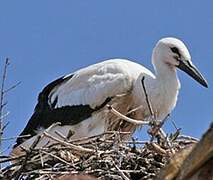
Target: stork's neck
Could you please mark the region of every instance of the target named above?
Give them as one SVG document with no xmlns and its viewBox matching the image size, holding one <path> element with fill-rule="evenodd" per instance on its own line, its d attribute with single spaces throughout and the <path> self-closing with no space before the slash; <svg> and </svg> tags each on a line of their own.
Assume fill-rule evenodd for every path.
<svg viewBox="0 0 213 180">
<path fill-rule="evenodd" d="M 171 94 L 173 91 L 174 93 L 177 92 L 180 87 L 179 78 L 178 80 L 176 69 L 175 67 L 171 67 L 170 65 L 166 64 L 165 63 L 161 61 L 161 63 L 156 64 L 155 67 L 156 82 L 157 88 L 162 89 L 160 90 L 165 90 L 165 92 L 170 92 L 171 90 Z"/>
<path fill-rule="evenodd" d="M 156 90 L 157 94 L 153 95 L 153 97 L 158 99 L 157 102 L 156 106 L 157 109 L 162 107 L 166 108 L 164 109 L 165 111 L 167 110 L 169 114 L 174 107 L 175 107 L 177 99 L 178 93 L 180 86 L 179 80 L 177 76 L 176 69 L 175 67 L 170 67 L 170 66 L 166 64 L 162 64 L 161 66 L 156 66 L 155 69 L 156 74 L 155 85 Z M 158 95 L 159 93 L 160 95 L 160 96 Z"/>
<path fill-rule="evenodd" d="M 156 117 L 157 115 L 159 119 L 164 118 L 170 113 L 175 106 L 176 104 L 178 92 L 180 86 L 178 78 L 175 69 L 170 69 L 170 67 L 164 64 L 160 69 L 156 67 L 155 68 L 155 78 L 152 76 L 148 75 L 144 75 L 144 73 L 141 73 L 137 80 L 133 90 L 135 104 L 138 105 L 143 105 L 143 110 L 141 111 L 142 115 L 141 116 L 143 117 L 150 116 L 150 113 L 148 108 L 143 104 L 147 104 L 143 86 L 141 85 L 141 81 L 144 76 L 145 76 L 145 81 L 144 81 L 147 94 L 150 102 L 155 113 L 156 112 L 157 112 Z M 139 98 L 138 94 L 139 95 L 144 98 Z"/>
<path fill-rule="evenodd" d="M 165 84 L 171 84 L 171 85 L 173 84 L 175 88 L 175 86 L 179 86 L 179 80 L 177 76 L 176 69 L 175 67 L 172 67 L 166 64 L 162 63 L 163 64 L 157 64 L 159 65 L 155 66 L 155 73 L 157 82 L 161 83 L 162 84 L 163 82 L 163 86 Z"/>
</svg>

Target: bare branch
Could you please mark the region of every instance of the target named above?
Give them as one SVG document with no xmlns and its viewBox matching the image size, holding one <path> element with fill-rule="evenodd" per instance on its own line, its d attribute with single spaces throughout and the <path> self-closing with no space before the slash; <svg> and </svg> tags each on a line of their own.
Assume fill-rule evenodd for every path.
<svg viewBox="0 0 213 180">
<path fill-rule="evenodd" d="M 10 112 L 8 112 L 4 114 L 0 117 L 0 119 L 4 120 L 2 119 L 6 118 L 10 113 Z"/>
<path fill-rule="evenodd" d="M 6 77 L 7 73 L 7 69 L 9 65 L 9 60 L 10 59 L 6 58 L 3 71 L 1 86 L 0 93 L 0 118 L 1 116 L 0 121 L 0 152 L 2 148 L 2 144 L 3 128 L 3 121 L 2 117 L 3 113 L 3 109 L 6 104 L 5 102 L 4 104 L 4 92 Z M 1 168 L 1 163 L 0 166 Z"/>
<path fill-rule="evenodd" d="M 17 86 L 21 84 L 21 81 L 17 82 L 16 84 L 5 90 L 2 92 L 5 94 L 16 88 Z"/>
<path fill-rule="evenodd" d="M 4 131 L 9 124 L 10 122 L 9 121 L 7 122 L 6 123 L 2 128 L 2 133 Z M 2 139 L 3 139 L 3 138 L 2 137 Z"/>
</svg>

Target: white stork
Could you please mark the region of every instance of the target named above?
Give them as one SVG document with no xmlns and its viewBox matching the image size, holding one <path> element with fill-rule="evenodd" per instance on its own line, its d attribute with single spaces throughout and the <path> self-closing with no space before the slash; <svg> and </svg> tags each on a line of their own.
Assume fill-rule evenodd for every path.
<svg viewBox="0 0 213 180">
<path fill-rule="evenodd" d="M 54 123 L 59 122 L 60 124 L 53 126 L 48 132 L 54 137 L 61 138 L 56 131 L 66 136 L 69 134 L 70 130 L 74 132 L 72 139 L 77 139 L 83 137 L 87 137 L 103 133 L 107 130 L 117 130 L 134 132 L 137 126 L 118 118 L 107 109 L 107 104 L 113 106 L 116 110 L 125 115 L 131 110 L 141 105 L 141 109 L 132 114 L 129 114 L 129 117 L 136 119 L 144 120 L 151 116 L 145 98 L 145 94 L 141 82 L 142 78 L 145 77 L 144 84 L 156 117 L 160 120 L 172 111 L 176 104 L 178 93 L 180 86 L 179 80 L 176 73 L 177 68 L 181 69 L 205 87 L 207 87 L 207 82 L 192 63 L 189 52 L 183 42 L 175 38 L 163 38 L 155 45 L 152 55 L 152 63 L 155 70 L 155 75 L 143 66 L 129 60 L 121 59 L 112 59 L 95 64 L 79 70 L 71 74 L 62 77 L 52 82 L 45 87 L 39 95 L 37 104 L 34 112 L 27 125 L 20 135 L 30 135 L 30 137 L 19 137 L 13 149 L 12 154 L 16 155 L 20 153 L 20 145 L 25 148 L 29 148 L 35 140 L 37 136 Z M 44 146 L 50 139 L 42 137 L 36 147 Z"/>
</svg>

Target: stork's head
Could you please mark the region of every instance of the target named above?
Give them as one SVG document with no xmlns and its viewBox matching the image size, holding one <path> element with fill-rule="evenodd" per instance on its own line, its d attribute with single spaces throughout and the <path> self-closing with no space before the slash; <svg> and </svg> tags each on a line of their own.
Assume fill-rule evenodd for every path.
<svg viewBox="0 0 213 180">
<path fill-rule="evenodd" d="M 156 69 L 156 71 L 164 70 L 163 67 L 168 67 L 172 70 L 176 70 L 176 68 L 178 68 L 185 72 L 194 79 L 205 87 L 208 87 L 207 82 L 192 62 L 190 54 L 187 48 L 183 42 L 178 39 L 170 37 L 166 38 L 164 38 L 158 41 L 153 51 L 152 58 L 153 63 Z"/>
</svg>

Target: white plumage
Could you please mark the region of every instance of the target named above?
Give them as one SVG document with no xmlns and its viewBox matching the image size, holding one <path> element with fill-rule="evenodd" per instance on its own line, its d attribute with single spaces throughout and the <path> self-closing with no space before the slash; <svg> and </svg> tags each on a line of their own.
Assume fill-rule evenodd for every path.
<svg viewBox="0 0 213 180">
<path fill-rule="evenodd" d="M 180 84 L 176 72 L 176 68 L 180 68 L 187 73 L 204 86 L 207 87 L 207 84 L 205 80 L 192 63 L 190 55 L 185 45 L 180 40 L 173 38 L 164 38 L 157 43 L 153 51 L 152 60 L 155 70 L 155 75 L 143 66 L 131 61 L 123 59 L 112 59 L 80 69 L 72 74 L 62 77 L 46 86 L 39 96 L 38 102 L 35 111 L 28 124 L 21 135 L 29 134 L 33 137 L 27 138 L 17 138 L 17 144 L 13 150 L 13 154 L 20 153 L 19 145 L 29 148 L 38 135 L 58 120 L 62 125 L 57 125 L 49 129 L 47 133 L 60 138 L 54 131 L 59 131 L 66 137 L 70 130 L 75 132 L 71 138 L 73 139 L 100 134 L 107 130 L 117 130 L 134 132 L 136 125 L 123 121 L 119 119 L 109 111 L 106 106 L 108 104 L 112 105 L 116 110 L 125 115 L 131 110 L 141 105 L 141 109 L 128 116 L 137 119 L 144 120 L 150 117 L 150 113 L 147 105 L 143 88 L 141 82 L 142 78 L 146 77 L 144 82 L 150 102 L 157 118 L 162 119 L 173 110 L 176 104 Z M 45 137 L 38 142 L 37 147 L 44 146 L 49 139 Z"/>
<path fill-rule="evenodd" d="M 58 101 L 56 107 L 61 107 L 65 105 L 78 105 L 80 104 L 85 105 L 89 104 L 93 108 L 100 105 L 109 97 L 113 97 L 117 95 L 125 94 L 133 88 L 133 84 L 137 79 L 141 72 L 147 76 L 147 75 L 154 78 L 154 75 L 147 69 L 140 65 L 133 62 L 127 60 L 117 59 L 112 59 L 93 65 L 87 67 L 75 72 L 73 77 L 68 81 L 64 84 L 54 90 L 53 89 L 54 93 L 50 100 L 51 104 L 55 99 L 57 95 Z"/>
</svg>

